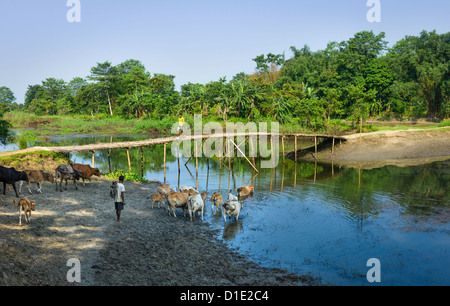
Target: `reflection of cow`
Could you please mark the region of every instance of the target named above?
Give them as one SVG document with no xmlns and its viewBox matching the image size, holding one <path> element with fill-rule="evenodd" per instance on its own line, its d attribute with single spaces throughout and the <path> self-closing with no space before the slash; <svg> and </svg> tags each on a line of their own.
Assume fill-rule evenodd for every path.
<svg viewBox="0 0 450 306">
<path fill-rule="evenodd" d="M 74 181 L 75 189 L 78 190 L 77 186 L 76 181 L 82 177 L 82 173 L 73 169 L 74 168 L 70 165 L 61 165 L 56 168 L 55 173 L 56 190 L 58 190 L 58 178 L 60 178 L 60 182 L 59 185 L 61 193 L 62 191 L 61 185 L 63 180 L 65 180 L 65 190 L 67 190 L 67 182 L 69 179 Z"/>
<path fill-rule="evenodd" d="M 0 166 L 0 182 L 3 182 L 3 195 L 7 194 L 6 193 L 6 184 L 10 184 L 12 185 L 16 195 L 16 197 L 19 197 L 18 192 L 17 192 L 15 183 L 22 180 L 28 182 L 29 180 L 27 174 L 23 171 L 20 172 L 15 170 L 14 168 L 6 168 L 2 166 Z"/>
<path fill-rule="evenodd" d="M 53 174 L 49 172 L 45 172 L 41 170 L 25 170 L 29 180 L 27 183 L 27 188 L 30 194 L 32 194 L 31 190 L 30 189 L 30 183 L 37 183 L 37 184 L 39 188 L 37 191 L 42 194 L 41 188 L 42 190 L 42 184 L 45 180 L 46 181 L 53 183 L 54 181 L 54 176 Z M 23 181 L 20 181 L 19 193 L 21 193 L 21 189 L 22 187 Z"/>
<path fill-rule="evenodd" d="M 101 174 L 98 168 L 93 168 L 89 165 L 76 164 L 72 164 L 74 170 L 78 171 L 82 173 L 83 185 L 84 187 L 85 185 L 85 180 L 89 180 L 89 182 L 91 182 L 91 178 L 94 174 L 95 175 L 99 177 L 101 176 Z"/>
</svg>

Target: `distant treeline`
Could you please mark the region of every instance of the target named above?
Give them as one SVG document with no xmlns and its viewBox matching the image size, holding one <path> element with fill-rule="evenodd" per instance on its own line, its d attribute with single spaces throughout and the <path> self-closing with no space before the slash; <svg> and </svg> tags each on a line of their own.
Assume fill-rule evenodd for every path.
<svg viewBox="0 0 450 306">
<path fill-rule="evenodd" d="M 113 67 L 111 62 L 98 63 L 85 78 L 77 77 L 69 82 L 49 77 L 40 84 L 28 86 L 24 105 L 18 105 L 12 92 L 6 87 L 0 87 L 0 114 L 6 111 L 20 109 L 40 115 L 56 115 L 81 114 L 143 118 L 159 120 L 168 115 L 183 113 L 200 113 L 226 121 L 232 118 L 257 121 L 274 119 L 282 123 L 296 124 L 307 129 L 318 130 L 330 124 L 330 119 L 345 119 L 354 122 L 371 117 L 425 117 L 448 118 L 450 114 L 450 32 L 445 34 L 424 31 L 418 36 L 408 36 L 396 43 L 392 48 L 388 48 L 384 33 L 377 34 L 363 30 L 344 42 L 330 42 L 324 50 L 312 51 L 307 45 L 300 49 L 291 46 L 293 56 L 287 60 L 284 54 L 262 54 L 253 59 L 256 64 L 256 72 L 250 75 L 240 72 L 228 81 L 224 78 L 204 84 L 182 84 L 180 93 L 175 89 L 174 76 L 163 74 L 150 74 L 139 60 L 130 59 Z"/>
</svg>

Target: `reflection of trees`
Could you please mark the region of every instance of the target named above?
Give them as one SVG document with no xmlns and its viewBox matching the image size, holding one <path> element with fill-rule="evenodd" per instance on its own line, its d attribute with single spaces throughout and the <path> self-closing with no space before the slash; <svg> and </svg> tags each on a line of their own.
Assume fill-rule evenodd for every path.
<svg viewBox="0 0 450 306">
<path fill-rule="evenodd" d="M 10 138 L 11 137 L 9 128 L 10 128 L 11 125 L 6 121 L 0 119 L 0 145 L 2 144 L 4 145 Z"/>
<path fill-rule="evenodd" d="M 382 168 L 369 170 L 346 169 L 338 179 L 331 182 L 336 188 L 332 189 L 334 194 L 329 196 L 341 198 L 349 210 L 356 216 L 363 216 L 377 215 L 383 208 L 381 201 L 392 200 L 403 208 L 402 213 L 406 215 L 421 216 L 432 216 L 440 213 L 434 209 L 438 206 L 444 206 L 448 208 L 450 201 L 450 195 L 449 191 L 450 177 L 449 165 L 449 161 L 411 167 L 405 167 L 387 166 Z"/>
</svg>

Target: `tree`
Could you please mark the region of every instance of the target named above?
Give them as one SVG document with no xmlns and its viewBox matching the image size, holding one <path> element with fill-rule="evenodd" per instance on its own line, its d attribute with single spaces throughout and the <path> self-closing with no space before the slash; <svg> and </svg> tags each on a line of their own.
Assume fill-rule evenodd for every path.
<svg viewBox="0 0 450 306">
<path fill-rule="evenodd" d="M 29 85 L 25 95 L 24 106 L 25 109 L 28 109 L 30 106 L 32 101 L 36 99 L 39 92 L 43 90 L 41 85 Z"/>
<path fill-rule="evenodd" d="M 82 89 L 88 86 L 89 83 L 88 83 L 86 79 L 79 77 L 74 77 L 67 85 L 67 95 L 73 97 L 77 96 Z"/>
<path fill-rule="evenodd" d="M 376 91 L 376 102 L 373 103 L 373 105 L 377 105 L 376 112 L 380 112 L 382 108 L 386 109 L 388 107 L 389 93 L 389 89 L 393 83 L 393 77 L 391 69 L 389 67 L 387 62 L 382 59 L 373 59 L 367 66 L 365 72 L 365 81 L 367 90 L 372 90 Z"/>
<path fill-rule="evenodd" d="M 330 117 L 336 115 L 342 115 L 343 111 L 342 107 L 342 103 L 339 99 L 341 95 L 341 94 L 338 89 L 332 88 L 327 88 L 323 89 L 324 93 L 324 97 L 320 98 L 322 99 L 322 103 L 324 106 L 327 119 L 329 125 L 330 119 Z"/>
<path fill-rule="evenodd" d="M 100 87 L 105 91 L 109 107 L 109 111 L 111 116 L 113 116 L 113 109 L 112 105 L 113 103 L 113 99 L 112 95 L 114 91 L 113 89 L 115 84 L 117 80 L 118 71 L 116 67 L 112 66 L 112 65 L 109 61 L 102 63 L 97 63 L 97 66 L 91 68 L 91 74 L 88 78 L 98 83 Z"/>
<path fill-rule="evenodd" d="M 449 102 L 449 82 L 450 70 L 449 66 L 450 58 L 450 33 L 439 35 L 436 31 L 430 32 L 424 31 L 418 36 L 408 36 L 397 42 L 387 55 L 387 59 L 392 70 L 397 88 L 403 88 L 408 87 L 411 91 L 406 94 L 401 95 L 400 99 L 408 99 L 402 102 L 408 104 L 412 107 L 419 105 L 423 102 L 426 103 L 425 108 L 429 116 L 438 116 L 445 117 Z M 420 100 L 416 99 L 417 96 L 421 98 Z"/>
<path fill-rule="evenodd" d="M 0 87 L 0 119 L 4 113 L 10 111 L 12 106 L 16 99 L 13 93 L 8 87 L 4 86 Z"/>
</svg>

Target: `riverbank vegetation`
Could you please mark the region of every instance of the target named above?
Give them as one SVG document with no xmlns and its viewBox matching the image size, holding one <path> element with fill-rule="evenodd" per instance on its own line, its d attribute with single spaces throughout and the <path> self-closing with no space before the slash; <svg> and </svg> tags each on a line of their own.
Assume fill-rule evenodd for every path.
<svg viewBox="0 0 450 306">
<path fill-rule="evenodd" d="M 16 126 L 25 127 L 42 126 L 46 129 L 61 132 L 68 131 L 85 133 L 103 131 L 125 131 L 133 133 L 168 133 L 180 114 L 185 114 L 188 123 L 193 123 L 192 114 L 202 114 L 205 122 L 250 121 L 258 122 L 277 121 L 281 123 L 281 132 L 324 132 L 343 133 L 357 127 L 361 119 L 365 121 L 369 118 L 397 119 L 401 122 L 409 118 L 431 118 L 439 121 L 450 116 L 450 33 L 441 34 L 424 31 L 417 36 L 407 36 L 389 48 L 383 32 L 377 35 L 372 32 L 364 31 L 343 42 L 330 42 L 324 50 L 313 51 L 306 45 L 302 48 L 290 47 L 293 56 L 287 60 L 285 54 L 263 54 L 255 57 L 256 72 L 252 74 L 238 73 L 229 81 L 224 78 L 204 84 L 183 84 L 180 91 L 175 90 L 174 76 L 160 73 L 150 73 L 139 60 L 131 59 L 117 65 L 108 62 L 100 63 L 93 67 L 87 77 L 77 77 L 68 82 L 54 78 L 47 78 L 40 84 L 29 85 L 23 105 L 17 104 L 14 97 L 8 88 L 2 87 L 0 93 L 2 112 L 14 111 L 6 118 Z"/>
</svg>

